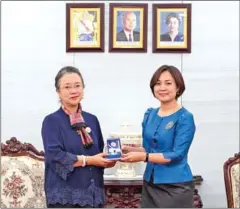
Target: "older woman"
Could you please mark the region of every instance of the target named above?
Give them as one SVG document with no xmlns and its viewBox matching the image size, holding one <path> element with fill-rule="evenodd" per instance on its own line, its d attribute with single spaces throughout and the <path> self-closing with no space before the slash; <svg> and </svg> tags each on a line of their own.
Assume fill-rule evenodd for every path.
<svg viewBox="0 0 240 209">
<path fill-rule="evenodd" d="M 188 163 L 188 154 L 195 132 L 195 125 L 193 115 L 191 112 L 177 103 L 177 99 L 182 95 L 185 89 L 184 81 L 180 71 L 174 66 L 163 65 L 155 72 L 151 80 L 150 85 L 151 90 L 154 96 L 160 103 L 160 107 L 154 108 L 149 108 L 145 113 L 142 125 L 143 127 L 143 147 L 139 148 L 125 146 L 121 148 L 125 151 L 130 151 L 122 159 L 123 162 L 134 162 L 145 161 L 147 164 L 144 177 L 141 206 L 149 208 L 178 208 L 193 207 L 194 184 L 191 169 Z"/>
<path fill-rule="evenodd" d="M 45 180 L 44 185 L 48 207 L 55 207 L 59 208 L 66 207 L 103 207 L 104 201 L 104 182 L 103 180 L 104 168 L 114 166 L 116 162 L 105 159 L 105 154 L 103 153 L 104 143 L 100 126 L 97 117 L 89 113 L 82 110 L 80 103 L 83 97 L 84 83 L 83 77 L 77 68 L 68 66 L 61 69 L 55 77 L 55 87 L 61 103 L 61 107 L 56 111 L 50 114 L 45 117 L 42 126 L 42 136 L 45 153 Z"/>
<path fill-rule="evenodd" d="M 168 32 L 165 33 L 160 35 L 160 41 L 169 42 L 183 42 L 184 40 L 184 35 L 179 31 L 179 27 L 181 23 L 181 19 L 178 13 L 171 12 L 173 13 L 169 13 L 166 19 L 166 23 L 168 27 Z"/>
</svg>

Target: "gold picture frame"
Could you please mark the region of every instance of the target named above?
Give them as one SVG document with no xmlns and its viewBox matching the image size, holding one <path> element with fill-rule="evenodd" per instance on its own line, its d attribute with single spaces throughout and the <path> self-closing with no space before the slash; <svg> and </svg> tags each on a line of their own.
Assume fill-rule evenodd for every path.
<svg viewBox="0 0 240 209">
<path fill-rule="evenodd" d="M 66 6 L 66 52 L 104 52 L 104 3 L 90 3 L 92 4 L 84 3 L 67 3 Z"/>
<path fill-rule="evenodd" d="M 147 28 L 148 18 L 147 16 L 148 4 L 113 3 L 110 3 L 109 20 L 109 52 L 147 52 Z"/>
<path fill-rule="evenodd" d="M 191 53 L 191 4 L 177 4 L 153 4 L 153 29 L 152 34 L 153 42 L 152 40 L 153 46 L 153 53 Z"/>
</svg>

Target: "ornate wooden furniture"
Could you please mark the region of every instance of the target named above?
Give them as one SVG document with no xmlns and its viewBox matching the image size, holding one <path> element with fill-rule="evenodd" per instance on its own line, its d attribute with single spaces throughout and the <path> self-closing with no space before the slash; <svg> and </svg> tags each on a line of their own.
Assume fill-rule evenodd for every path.
<svg viewBox="0 0 240 209">
<path fill-rule="evenodd" d="M 225 188 L 226 190 L 227 204 L 228 208 L 240 208 L 240 152 L 233 155 L 235 156 L 230 158 L 224 163 L 223 167 L 224 175 Z"/>
<path fill-rule="evenodd" d="M 22 143 L 13 137 L 5 142 L 7 144 L 1 143 L 1 208 L 46 208 L 46 203 L 44 189 L 44 151 L 38 151 L 32 144 L 26 143 Z M 104 180 L 107 200 L 105 207 L 126 208 L 135 208 L 139 207 L 141 196 L 142 180 Z M 194 206 L 196 208 L 201 208 L 203 205 L 197 189 L 195 189 Z M 201 176 L 195 176 L 195 184 L 200 185 L 202 181 Z"/>
<path fill-rule="evenodd" d="M 43 187 L 44 169 L 44 153 L 37 150 L 33 145 L 26 143 L 22 143 L 13 136 L 10 140 L 6 141 L 6 144 L 1 143 L 1 208 L 45 208 L 45 195 Z"/>
<path fill-rule="evenodd" d="M 107 201 L 105 207 L 118 208 L 139 208 L 140 206 L 141 195 L 142 187 L 142 180 L 105 180 L 104 185 L 105 183 L 105 190 L 107 198 Z M 197 208 L 202 208 L 203 204 L 200 196 L 197 189 L 195 189 L 194 194 L 194 207 Z M 201 176 L 195 176 L 194 179 L 195 185 L 200 185 L 203 180 Z"/>
</svg>

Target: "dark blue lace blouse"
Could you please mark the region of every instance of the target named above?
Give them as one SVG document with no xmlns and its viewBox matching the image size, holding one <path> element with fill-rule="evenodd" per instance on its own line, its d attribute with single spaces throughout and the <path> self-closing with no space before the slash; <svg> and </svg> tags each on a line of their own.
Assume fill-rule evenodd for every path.
<svg viewBox="0 0 240 209">
<path fill-rule="evenodd" d="M 82 112 L 87 126 L 91 128 L 90 134 L 95 144 L 91 148 L 87 149 L 83 147 L 80 136 L 76 132 L 71 129 L 69 119 L 65 112 L 60 108 L 59 110 L 45 117 L 42 126 L 42 136 L 45 154 L 45 178 L 44 187 L 46 195 L 47 204 L 54 204 L 58 203 L 63 204 L 77 204 L 83 206 L 88 205 L 93 207 L 97 207 L 104 204 L 105 199 L 104 190 L 104 182 L 103 180 L 104 168 L 95 166 L 77 167 L 73 168 L 73 164 L 77 161 L 77 155 L 87 155 L 89 156 L 97 154 L 103 151 L 104 144 L 101 129 L 97 117 L 87 112 Z"/>
</svg>

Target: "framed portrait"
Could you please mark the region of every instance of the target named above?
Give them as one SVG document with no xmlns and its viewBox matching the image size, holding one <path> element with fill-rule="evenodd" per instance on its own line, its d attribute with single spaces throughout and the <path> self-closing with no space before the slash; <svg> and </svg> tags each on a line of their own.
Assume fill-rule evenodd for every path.
<svg viewBox="0 0 240 209">
<path fill-rule="evenodd" d="M 191 53 L 191 4 L 153 4 L 153 29 L 152 34 L 153 42 L 152 40 L 153 48 L 153 53 Z"/>
<path fill-rule="evenodd" d="M 148 4 L 112 3 L 110 3 L 109 20 L 109 52 L 147 52 L 147 22 L 148 24 L 147 16 Z"/>
<path fill-rule="evenodd" d="M 104 3 L 67 3 L 66 6 L 66 52 L 104 52 Z"/>
</svg>

